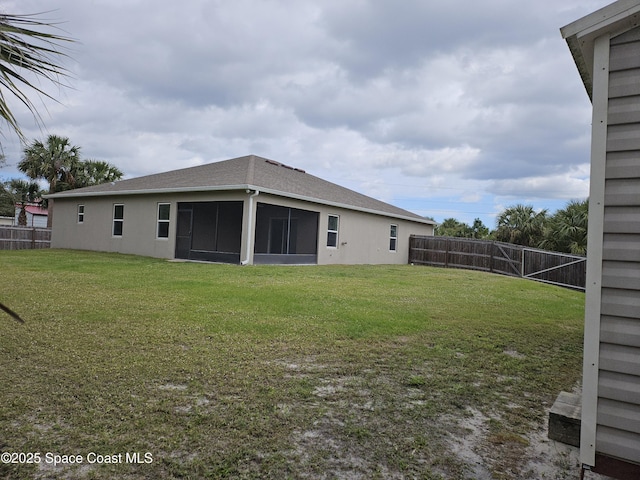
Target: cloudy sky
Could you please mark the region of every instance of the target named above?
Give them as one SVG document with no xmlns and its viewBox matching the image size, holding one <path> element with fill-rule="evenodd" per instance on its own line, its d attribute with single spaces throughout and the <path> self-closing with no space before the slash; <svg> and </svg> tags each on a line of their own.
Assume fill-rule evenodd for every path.
<svg viewBox="0 0 640 480">
<path fill-rule="evenodd" d="M 29 139 L 45 139 L 47 134 L 63 135 L 82 148 L 83 157 L 107 161 L 121 168 L 127 178 L 252 154 L 270 158 L 439 221 L 452 217 L 471 224 L 476 217 L 493 229 L 497 213 L 518 202 L 556 211 L 570 200 L 588 197 L 591 105 L 559 28 L 612 2 L 602 0 L 312 0 L 4 0 L 0 7 L 5 13 L 44 13 L 40 18 L 58 22 L 63 34 L 78 40 L 68 51 L 69 89 L 48 89 L 60 102 L 37 100 L 46 127 L 39 128 L 19 104 L 10 99 Z M 18 176 L 15 166 L 22 156 L 20 142 L 3 127 L 2 145 L 9 165 L 0 171 L 2 180 Z"/>
</svg>

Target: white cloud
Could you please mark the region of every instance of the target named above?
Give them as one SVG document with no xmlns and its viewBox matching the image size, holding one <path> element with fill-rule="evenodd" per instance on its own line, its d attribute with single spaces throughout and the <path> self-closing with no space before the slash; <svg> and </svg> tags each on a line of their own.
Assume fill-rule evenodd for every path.
<svg viewBox="0 0 640 480">
<path fill-rule="evenodd" d="M 542 176 L 538 176 L 513 179 L 503 179 L 490 182 L 489 191 L 497 195 L 515 198 L 540 199 L 550 198 L 571 200 L 572 199 L 584 199 L 588 197 L 589 193 L 589 176 L 588 172 L 589 166 L 584 164 L 565 173 Z"/>
<path fill-rule="evenodd" d="M 89 156 L 114 163 L 130 176 L 144 174 L 253 153 L 294 165 L 319 176 L 427 215 L 430 208 L 450 217 L 492 216 L 497 205 L 531 199 L 541 203 L 586 196 L 591 107 L 568 49 L 558 32 L 560 27 L 607 4 L 609 0 L 514 2 L 510 0 L 427 2 L 420 0 L 289 1 L 281 0 L 195 0 L 179 3 L 162 0 L 97 0 L 82 2 L 59 0 L 48 18 L 62 21 L 64 32 L 78 40 L 70 52 L 73 89 L 53 92 L 62 104 L 44 101 L 46 130 L 41 133 L 17 104 L 30 138 L 42 138 L 47 132 L 67 136 Z M 9 0 L 3 5 L 7 12 L 39 12 L 52 10 L 48 0 Z M 2 143 L 11 164 L 17 161 L 20 149 L 13 138 Z"/>
</svg>

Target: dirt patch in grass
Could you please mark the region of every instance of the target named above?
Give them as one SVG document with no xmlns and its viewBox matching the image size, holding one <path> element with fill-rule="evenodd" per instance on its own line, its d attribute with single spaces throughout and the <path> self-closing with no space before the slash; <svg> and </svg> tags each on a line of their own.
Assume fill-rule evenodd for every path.
<svg viewBox="0 0 640 480">
<path fill-rule="evenodd" d="M 579 479 L 578 449 L 548 440 L 546 428 L 547 408 L 527 425 L 525 435 L 510 432 L 508 423 L 501 422 L 498 413 L 491 417 L 472 407 L 434 416 L 419 411 L 430 407 L 430 395 L 422 389 L 428 381 L 421 376 L 412 376 L 406 383 L 406 388 L 384 393 L 397 379 L 382 377 L 379 371 L 368 369 L 361 375 L 330 377 L 320 374 L 314 381 L 319 385 L 311 391 L 312 398 L 304 407 L 318 412 L 316 418 L 307 429 L 295 430 L 291 437 L 294 448 L 288 453 L 302 468 L 305 478 L 365 479 L 370 478 L 401 479 L 406 477 L 407 458 L 411 458 L 411 474 L 419 478 L 453 478 L 483 480 L 498 479 Z M 286 363 L 288 370 L 308 377 L 310 372 L 326 372 L 327 365 L 316 366 L 304 358 Z M 411 412 L 416 424 L 399 426 L 385 412 Z M 299 406 L 288 404 L 278 407 L 289 414 Z M 517 410 L 522 407 L 512 402 L 507 409 Z M 402 442 L 398 442 L 397 430 L 402 430 Z M 376 389 L 372 384 L 385 385 Z"/>
</svg>

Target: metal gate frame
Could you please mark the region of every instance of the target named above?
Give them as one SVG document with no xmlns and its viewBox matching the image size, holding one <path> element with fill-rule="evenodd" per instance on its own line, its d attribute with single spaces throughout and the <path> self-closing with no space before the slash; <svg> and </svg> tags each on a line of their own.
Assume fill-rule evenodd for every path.
<svg viewBox="0 0 640 480">
<path fill-rule="evenodd" d="M 587 287 L 584 287 L 557 282 L 534 277 L 537 275 L 554 271 L 570 266 L 585 262 L 587 259 L 583 256 L 548 251 L 526 247 L 523 247 L 522 251 L 521 272 L 521 277 L 530 279 L 541 282 L 559 286 L 572 288 L 585 291 Z M 526 271 L 526 264 L 527 252 L 543 253 L 548 257 L 560 257 L 573 259 L 572 261 L 555 266 L 528 273 Z"/>
</svg>

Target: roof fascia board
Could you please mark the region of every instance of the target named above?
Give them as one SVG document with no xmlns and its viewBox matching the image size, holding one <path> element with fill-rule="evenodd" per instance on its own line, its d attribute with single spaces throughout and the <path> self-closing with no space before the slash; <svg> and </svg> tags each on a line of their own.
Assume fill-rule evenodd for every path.
<svg viewBox="0 0 640 480">
<path fill-rule="evenodd" d="M 638 18 L 640 11 L 640 0 L 618 0 L 618 1 L 580 19 L 560 29 L 562 35 L 569 47 L 590 99 L 592 99 L 593 81 L 594 44 L 596 38 L 606 34 L 613 37 L 638 26 Z"/>
<path fill-rule="evenodd" d="M 563 37 L 565 39 L 571 36 L 583 37 L 598 31 L 604 30 L 616 23 L 632 15 L 640 10 L 640 3 L 636 0 L 618 0 L 618 1 L 602 8 L 565 26 L 560 29 Z"/>
<path fill-rule="evenodd" d="M 209 186 L 163 188 L 149 189 L 122 190 L 118 191 L 74 192 L 73 190 L 52 194 L 42 195 L 47 199 L 68 198 L 96 197 L 111 196 L 140 195 L 167 193 L 179 193 L 215 191 L 238 190 L 245 190 L 249 188 L 253 189 L 256 188 L 248 185 L 228 185 L 224 186 Z"/>
<path fill-rule="evenodd" d="M 307 196 L 284 192 L 248 184 L 240 185 L 213 186 L 205 187 L 184 187 L 153 189 L 145 189 L 114 191 L 86 192 L 74 192 L 73 190 L 54 194 L 44 195 L 46 199 L 67 198 L 100 197 L 176 193 L 207 192 L 221 191 L 250 190 L 282 197 L 331 206 L 339 208 L 373 214 L 393 218 L 431 225 L 436 225 L 437 223 L 430 220 L 411 217 L 342 203 L 329 201 Z"/>
</svg>

